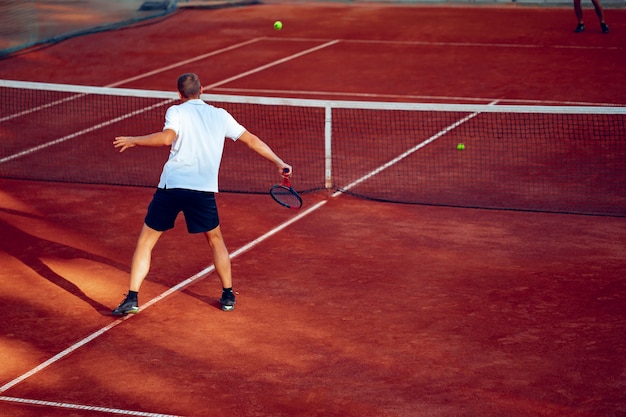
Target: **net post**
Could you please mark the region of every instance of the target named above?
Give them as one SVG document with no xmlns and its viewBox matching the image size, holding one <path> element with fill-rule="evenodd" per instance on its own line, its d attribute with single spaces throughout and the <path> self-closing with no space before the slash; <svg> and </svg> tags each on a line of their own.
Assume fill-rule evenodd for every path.
<svg viewBox="0 0 626 417">
<path fill-rule="evenodd" d="M 329 190 L 332 186 L 332 108 L 330 104 L 325 105 L 325 188 Z"/>
</svg>

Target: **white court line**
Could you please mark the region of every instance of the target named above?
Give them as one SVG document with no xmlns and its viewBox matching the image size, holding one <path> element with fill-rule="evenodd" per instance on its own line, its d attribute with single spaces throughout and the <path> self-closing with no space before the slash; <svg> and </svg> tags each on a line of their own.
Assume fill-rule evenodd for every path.
<svg viewBox="0 0 626 417">
<path fill-rule="evenodd" d="M 15 379 L 0 387 L 1 394 L 39 372 L 102 335 L 125 321 L 131 319 L 135 315 L 129 315 L 119 319 L 100 329 Z M 0 396 L 0 401 L 14 402 L 84 410 L 91 410 L 136 416 L 157 417 L 177 417 L 163 414 L 144 413 L 132 411 L 82 405 L 35 400 L 4 396 Z M 236 258 L 287 227 L 322 207 L 329 200 L 324 200 L 319 202 L 261 236 L 241 247 L 230 254 L 230 259 Z M 215 269 L 214 264 L 210 266 L 166 291 L 141 306 L 142 311 L 171 294 L 182 289 L 207 275 Z"/>
<path fill-rule="evenodd" d="M 129 315 L 119 319 L 100 329 L 54 356 L 31 370 L 0 387 L 0 393 L 2 393 L 61 359 L 105 333 L 124 321 L 133 317 L 133 315 Z M 290 225 L 322 207 L 328 200 L 323 200 L 314 205 L 256 239 L 241 247 L 230 254 L 230 259 L 233 259 L 257 245 Z M 201 271 L 164 292 L 146 303 L 142 305 L 142 311 L 171 294 L 187 286 L 213 271 L 215 269 L 214 264 Z"/>
<path fill-rule="evenodd" d="M 131 316 L 126 316 L 95 332 L 17 378 L 0 387 L 0 393 L 4 392 L 54 363 L 98 337 L 114 327 L 123 321 L 128 320 Z M 322 201 L 294 217 L 271 231 L 233 252 L 230 256 L 231 259 L 241 254 L 298 220 L 321 207 L 327 201 Z M 318 50 L 336 43 L 338 41 L 331 41 L 324 44 L 301 52 L 263 66 L 229 78 L 220 82 L 212 84 L 212 86 L 218 85 L 243 77 L 270 67 Z M 142 310 L 146 308 L 172 293 L 181 289 L 209 273 L 214 269 L 213 265 L 206 268 L 198 273 L 166 291 L 162 294 L 146 303 L 142 306 Z M 114 122 L 110 121 L 87 130 L 75 133 L 21 153 L 16 155 L 22 156 L 28 153 L 36 151 L 48 146 L 70 139 L 78 135 Z M 14 155 L 3 159 L 0 162 L 1 163 L 19 156 Z"/>
<path fill-rule="evenodd" d="M 119 319 L 100 329 L 27 372 L 0 387 L 0 393 L 4 392 L 44 369 L 107 332 L 119 324 L 134 317 L 130 315 Z M 357 180 L 345 187 L 343 190 L 347 190 L 398 162 L 419 149 L 423 147 L 479 114 L 475 113 L 452 124 L 435 135 Z M 329 200 L 323 200 L 302 212 L 256 239 L 241 247 L 230 254 L 230 259 L 234 259 L 290 225 L 322 207 Z M 166 291 L 141 306 L 142 310 L 147 308 L 171 294 L 193 283 L 211 272 L 215 269 L 214 264 L 210 266 Z M 13 398 L 13 397 L 0 396 L 1 401 L 21 402 L 61 407 L 87 409 L 88 406 Z M 120 413 L 131 415 L 154 416 L 167 416 L 160 414 L 131 414 L 131 411 L 102 408 L 102 411 Z M 307 51 L 316 50 L 337 42 L 333 41 Z M 331 197 L 338 197 L 342 192 L 337 192 Z"/>
<path fill-rule="evenodd" d="M 254 39 L 236 44 L 217 50 L 185 60 L 151 71 L 107 85 L 104 87 L 114 87 L 144 78 L 185 65 L 223 53 L 260 41 L 265 38 L 254 38 Z"/>
<path fill-rule="evenodd" d="M 185 60 L 151 71 L 110 84 L 103 86 L 109 88 L 125 84 L 185 65 L 245 46 L 267 38 L 256 38 L 251 40 L 233 45 Z M 300 52 L 246 72 L 241 73 L 236 76 L 225 79 L 204 87 L 206 90 L 226 83 L 252 74 L 299 57 L 337 43 L 339 40 L 333 40 L 307 50 Z M 77 95 L 43 105 L 11 115 L 0 118 L 1 122 L 25 115 L 59 104 L 76 99 L 86 94 L 77 94 Z"/>
<path fill-rule="evenodd" d="M 547 48 L 562 49 L 621 50 L 625 48 L 622 46 L 601 46 L 579 45 L 557 45 L 525 44 L 493 43 L 467 42 L 447 42 L 425 41 L 407 41 L 387 40 L 365 39 L 337 39 L 343 43 L 361 43 L 370 44 L 393 45 L 424 46 L 462 47 L 509 48 L 516 48 L 529 49 L 536 48 L 543 49 Z M 329 39 L 317 38 L 266 38 L 267 40 L 290 41 L 316 41 L 323 42 Z"/>
<path fill-rule="evenodd" d="M 90 127 L 51 141 L 42 144 L 0 159 L 0 164 L 31 154 L 46 148 L 66 141 L 101 128 L 118 122 L 161 106 L 174 102 L 176 100 L 167 100 L 127 114 L 95 125 Z"/>
<path fill-rule="evenodd" d="M 316 210 L 326 204 L 327 200 L 323 200 L 302 212 L 256 239 L 241 247 L 230 254 L 230 259 L 233 259 L 274 235 L 280 231 Z M 215 265 L 211 265 L 196 274 L 164 292 L 146 303 L 142 305 L 142 310 L 148 307 L 173 293 L 182 289 L 188 286 L 195 281 L 215 270 Z M 0 392 L 2 392 L 2 388 L 0 388 Z"/>
<path fill-rule="evenodd" d="M 475 112 L 453 123 L 429 138 L 401 154 L 384 164 L 373 170 L 369 173 L 354 181 L 340 190 L 333 194 L 333 196 L 337 196 L 343 192 L 348 190 L 377 174 L 401 161 L 418 150 L 431 143 L 437 139 L 470 120 L 480 114 L 480 112 Z M 487 105 L 493 105 L 497 104 L 497 101 L 493 101 Z"/>
<path fill-rule="evenodd" d="M 100 336 L 119 324 L 124 320 L 129 318 L 131 316 L 127 316 L 123 318 L 115 321 L 100 329 L 76 343 L 27 372 L 0 387 L 0 393 L 2 393 L 42 370 L 83 346 Z"/>
<path fill-rule="evenodd" d="M 438 96 L 426 95 L 398 94 L 364 93 L 328 91 L 295 90 L 275 89 L 260 89 L 244 88 L 220 87 L 213 90 L 216 92 L 223 92 L 227 94 L 232 93 L 248 95 L 264 95 L 271 94 L 283 96 L 321 96 L 360 97 L 382 101 L 381 99 L 399 99 L 412 102 L 416 100 L 421 102 L 437 100 L 447 102 L 452 101 L 458 104 L 460 102 L 476 102 L 479 104 L 494 101 L 504 101 L 515 104 L 573 106 L 623 107 L 624 104 L 593 102 L 522 99 L 517 99 L 485 97 Z"/>
<path fill-rule="evenodd" d="M 81 97 L 85 96 L 85 94 L 78 94 L 51 102 L 22 111 L 18 113 L 13 114 L 0 118 L 0 123 L 16 118 L 30 114 L 60 104 L 74 100 Z"/>
<path fill-rule="evenodd" d="M 0 387 L 0 393 L 4 392 L 44 369 L 105 333 L 124 321 L 131 319 L 133 314 L 119 319 L 95 332 L 17 378 Z M 450 125 L 436 134 L 383 165 L 345 187 L 345 191 L 366 180 L 403 159 L 464 123 L 480 113 L 474 113 Z M 294 223 L 315 211 L 326 204 L 328 200 L 324 200 L 319 202 L 256 239 L 241 247 L 230 254 L 230 259 L 233 259 L 249 250 Z M 143 310 L 175 292 L 184 288 L 215 270 L 215 265 L 211 265 L 185 280 L 142 305 Z M 7 397 L 0 397 L 4 401 L 18 401 L 18 399 Z M 338 190 L 332 197 L 339 197 L 343 193 Z M 49 403 L 53 405 L 62 403 Z M 36 401 L 34 400 L 22 400 L 26 401 Z"/>
<path fill-rule="evenodd" d="M 348 190 L 404 159 L 416 151 L 429 144 L 464 123 L 480 114 L 476 112 L 465 117 L 457 121 L 419 144 L 360 178 L 343 188 L 343 190 Z M 133 316 L 127 316 L 99 330 L 86 338 L 71 346 L 67 349 L 35 368 L 1 387 L 0 388 L 0 393 L 5 391 L 77 349 L 109 330 L 124 320 L 128 319 Z M 258 238 L 231 253 L 230 258 L 233 259 L 243 253 L 324 205 L 328 200 L 323 200 L 284 223 L 280 225 Z M 141 309 L 149 308 L 148 307 L 173 293 L 189 285 L 214 270 L 214 264 L 199 272 L 193 276 L 185 280 L 144 304 Z M 333 197 L 340 196 L 341 190 L 333 194 Z M 495 101 L 489 104 L 492 105 L 497 103 Z"/>
<path fill-rule="evenodd" d="M 0 164 L 31 154 L 51 146 L 58 144 L 117 122 L 160 106 L 174 102 L 176 100 L 167 100 L 162 102 L 107 121 L 91 127 L 42 144 L 8 156 L 0 159 Z M 336 44 L 339 40 L 333 40 L 272 62 L 206 86 L 205 89 L 210 89 L 218 86 L 247 76 L 286 62 L 327 47 Z M 251 41 L 235 45 L 231 47 L 192 59 L 180 62 L 176 64 L 153 71 L 149 73 L 112 84 L 106 87 L 121 84 L 166 70 L 186 63 L 205 58 L 208 56 L 238 47 L 253 42 Z M 80 94 L 61 100 L 57 101 L 26 111 L 0 119 L 0 122 L 23 115 L 84 96 L 86 94 Z"/>
<path fill-rule="evenodd" d="M 211 84 L 205 87 L 205 89 L 211 89 L 218 86 L 261 71 L 286 62 L 305 55 L 333 45 L 339 42 L 339 40 L 332 40 L 325 43 L 294 54 L 281 59 L 276 60 L 270 63 L 245 72 L 239 74 L 216 83 Z"/>
<path fill-rule="evenodd" d="M 106 413 L 135 416 L 146 417 L 180 417 L 174 415 L 125 410 L 104 407 L 83 405 L 46 401 L 12 397 L 0 396 L 0 401 L 4 401 L 18 403 L 33 405 L 45 406 L 75 410 L 81 410 L 94 411 Z"/>
<path fill-rule="evenodd" d="M 427 145 L 478 115 L 477 111 L 455 122 L 429 138 L 353 182 L 343 188 L 344 191 L 348 190 L 404 159 L 413 153 Z M 122 321 L 130 318 L 133 316 L 127 316 L 101 329 L 70 347 L 37 367 L 1 387 L 0 388 L 0 393 L 5 391 L 77 349 L 114 327 Z M 233 259 L 297 221 L 323 206 L 328 200 L 323 200 L 284 223 L 271 230 L 265 234 L 243 246 L 230 254 L 230 258 Z M 210 266 L 199 272 L 193 276 L 185 280 L 144 304 L 143 303 L 142 310 L 149 307 L 164 298 L 177 291 L 187 286 L 213 271 L 215 269 L 214 264 Z M 338 196 L 343 192 L 339 191 L 333 194 L 333 198 Z M 496 101 L 489 104 L 492 105 L 496 104 Z"/>
<path fill-rule="evenodd" d="M 154 75 L 171 69 L 213 56 L 221 53 L 230 51 L 256 42 L 265 38 L 256 38 L 254 39 L 236 44 L 195 57 L 190 59 L 184 60 L 164 67 L 113 83 L 103 86 L 106 87 L 114 87 Z M 52 102 L 40 106 L 1 118 L 0 121 L 1 122 L 19 117 L 60 104 L 85 96 L 87 94 L 76 94 L 76 95 Z"/>
</svg>

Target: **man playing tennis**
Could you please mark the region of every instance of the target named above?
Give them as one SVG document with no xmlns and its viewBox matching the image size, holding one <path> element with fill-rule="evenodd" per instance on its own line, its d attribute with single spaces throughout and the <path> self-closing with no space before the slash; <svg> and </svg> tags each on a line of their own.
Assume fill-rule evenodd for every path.
<svg viewBox="0 0 626 417">
<path fill-rule="evenodd" d="M 216 271 L 223 287 L 220 303 L 223 311 L 234 310 L 235 296 L 233 292 L 230 257 L 221 233 L 214 193 L 218 192 L 218 173 L 226 137 L 241 142 L 252 150 L 273 163 L 282 177 L 285 168 L 291 176 L 292 167 L 279 158 L 266 143 L 240 125 L 226 110 L 214 107 L 201 100 L 202 87 L 197 74 L 187 73 L 179 76 L 177 85 L 182 104 L 171 106 L 166 112 L 163 131 L 137 137 L 120 136 L 115 138 L 114 145 L 121 152 L 136 146 L 171 146 L 170 155 L 164 166 L 157 189 L 148 207 L 144 225 L 140 233 L 131 265 L 129 293 L 120 305 L 112 311 L 113 315 L 119 316 L 138 312 L 138 291 L 150 268 L 152 251 L 163 232 L 173 228 L 178 214 L 184 212 L 188 233 L 204 233 L 211 251 Z"/>
</svg>

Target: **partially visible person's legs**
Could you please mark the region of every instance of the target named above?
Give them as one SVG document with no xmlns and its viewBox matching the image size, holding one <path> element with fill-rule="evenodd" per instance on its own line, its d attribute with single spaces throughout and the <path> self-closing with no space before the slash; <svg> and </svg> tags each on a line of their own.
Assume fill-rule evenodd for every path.
<svg viewBox="0 0 626 417">
<path fill-rule="evenodd" d="M 226 311 L 230 311 L 234 309 L 235 301 L 235 296 L 232 287 L 232 277 L 230 256 L 222 235 L 220 226 L 204 233 L 211 249 L 213 260 L 217 274 L 222 284 L 223 291 L 220 300 L 222 310 Z"/>
<path fill-rule="evenodd" d="M 144 224 L 142 230 L 138 239 L 131 266 L 130 281 L 130 290 L 133 291 L 138 292 L 143 281 L 149 272 L 151 263 L 152 251 L 163 232 L 157 231 Z"/>
<path fill-rule="evenodd" d="M 575 14 L 578 22 L 575 32 L 580 33 L 578 32 L 583 32 L 585 28 L 584 26 L 583 17 L 583 12 L 581 2 L 581 0 L 573 0 Z"/>
<path fill-rule="evenodd" d="M 604 15 L 602 6 L 599 0 L 592 0 L 592 3 L 594 7 L 595 11 L 596 14 L 600 22 L 604 22 Z"/>
<path fill-rule="evenodd" d="M 189 233 L 203 233 L 210 247 L 212 257 L 215 268 L 222 285 L 222 295 L 220 299 L 222 310 L 226 311 L 230 311 L 234 309 L 235 301 L 235 296 L 232 290 L 232 281 L 230 255 L 224 241 L 221 231 L 217 206 L 214 193 L 206 192 L 184 192 L 184 196 L 185 202 L 183 210 Z"/>
<path fill-rule="evenodd" d="M 582 9 L 581 0 L 573 0 L 575 13 L 578 23 L 583 23 L 583 13 Z"/>
<path fill-rule="evenodd" d="M 592 3 L 594 7 L 595 11 L 596 14 L 599 20 L 601 29 L 603 33 L 607 33 L 609 32 L 609 28 L 605 21 L 604 15 L 603 8 L 600 2 L 600 0 L 592 0 Z"/>
<path fill-rule="evenodd" d="M 220 226 L 218 226 L 211 231 L 204 233 L 211 249 L 213 261 L 215 266 L 216 271 L 221 282 L 223 288 L 232 288 L 232 284 L 231 265 L 229 253 L 224 242 Z"/>
<path fill-rule="evenodd" d="M 124 300 L 117 308 L 112 311 L 112 315 L 126 315 L 130 313 L 134 314 L 138 313 L 138 292 L 143 281 L 149 272 L 151 263 L 152 251 L 163 232 L 157 231 L 144 224 L 138 239 L 131 266 L 129 292 Z"/>
<path fill-rule="evenodd" d="M 604 17 L 604 12 L 600 0 L 591 0 L 594 7 L 595 12 L 599 20 L 601 29 L 603 33 L 609 33 L 609 28 Z M 578 23 L 575 32 L 579 33 L 584 31 L 585 29 L 583 18 L 583 12 L 581 2 L 581 0 L 573 0 L 575 13 Z"/>
</svg>

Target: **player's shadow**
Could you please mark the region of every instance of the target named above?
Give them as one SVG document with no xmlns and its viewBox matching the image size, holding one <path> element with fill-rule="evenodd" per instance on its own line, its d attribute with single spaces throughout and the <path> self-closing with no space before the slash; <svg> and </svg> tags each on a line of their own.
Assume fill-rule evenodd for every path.
<svg viewBox="0 0 626 417">
<path fill-rule="evenodd" d="M 54 271 L 41 260 L 47 256 L 65 259 L 73 259 L 80 258 L 117 267 L 110 259 L 95 255 L 82 250 L 34 236 L 23 231 L 0 219 L 0 249 L 20 261 L 35 272 L 55 285 L 87 303 L 99 313 L 103 315 L 110 315 L 110 308 L 89 297 L 76 285 Z M 4 209 L 2 211 L 13 211 Z"/>
<path fill-rule="evenodd" d="M 184 288 L 181 292 L 197 299 L 202 302 L 203 302 L 217 309 L 221 310 L 221 305 L 219 301 L 219 297 L 211 297 L 196 293 L 188 288 Z"/>
</svg>

